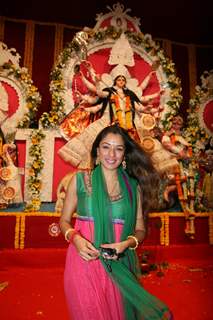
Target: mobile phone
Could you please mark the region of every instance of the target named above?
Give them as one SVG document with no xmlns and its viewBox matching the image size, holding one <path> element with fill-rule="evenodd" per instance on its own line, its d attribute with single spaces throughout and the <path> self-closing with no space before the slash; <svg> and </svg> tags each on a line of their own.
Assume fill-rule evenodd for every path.
<svg viewBox="0 0 213 320">
<path fill-rule="evenodd" d="M 106 248 L 100 247 L 99 249 L 101 254 L 104 258 L 107 257 L 111 257 L 117 254 L 116 249 L 112 248 Z"/>
</svg>

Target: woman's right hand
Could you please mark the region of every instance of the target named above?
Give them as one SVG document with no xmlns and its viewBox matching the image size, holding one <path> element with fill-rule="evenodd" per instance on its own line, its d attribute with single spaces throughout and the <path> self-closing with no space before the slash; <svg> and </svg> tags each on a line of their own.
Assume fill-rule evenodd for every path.
<svg viewBox="0 0 213 320">
<path fill-rule="evenodd" d="M 94 260 L 98 258 L 100 254 L 98 250 L 92 245 L 92 243 L 87 240 L 80 235 L 76 235 L 73 240 L 73 243 L 77 250 L 79 254 L 84 260 L 89 261 Z"/>
</svg>

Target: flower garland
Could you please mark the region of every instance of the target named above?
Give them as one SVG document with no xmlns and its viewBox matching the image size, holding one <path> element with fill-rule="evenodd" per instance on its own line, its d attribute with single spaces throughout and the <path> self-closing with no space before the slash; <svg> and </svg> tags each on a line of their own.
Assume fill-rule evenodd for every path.
<svg viewBox="0 0 213 320">
<path fill-rule="evenodd" d="M 22 128 L 28 128 L 32 125 L 35 120 L 38 109 L 38 107 L 41 102 L 41 96 L 38 91 L 38 89 L 34 86 L 30 76 L 28 72 L 27 68 L 22 68 L 15 65 L 9 62 L 7 62 L 2 65 L 0 69 L 0 74 L 6 78 L 11 78 L 19 82 L 20 87 L 21 85 L 21 90 L 24 96 L 26 103 L 26 108 L 28 112 L 25 113 L 23 119 L 19 120 L 15 127 Z"/>
<path fill-rule="evenodd" d="M 206 132 L 204 128 L 200 126 L 199 115 L 199 109 L 202 102 L 206 100 L 209 96 L 209 92 L 208 83 L 204 81 L 203 80 L 201 86 L 197 85 L 195 88 L 195 94 L 194 98 L 190 99 L 189 104 L 189 108 L 187 111 L 188 115 L 187 122 L 187 126 L 183 133 L 183 134 L 188 141 L 192 144 L 193 152 L 198 155 L 200 151 L 204 150 L 210 138 L 209 134 Z M 211 73 L 205 72 L 206 75 L 210 74 Z M 201 81 L 203 78 L 203 76 L 201 76 Z"/>
<path fill-rule="evenodd" d="M 209 215 L 209 242 L 212 246 L 213 244 L 213 216 L 211 215 Z"/>
<path fill-rule="evenodd" d="M 16 218 L 15 230 L 14 243 L 14 248 L 17 249 L 19 248 L 19 241 L 20 225 L 20 220 L 21 216 L 19 215 L 17 215 Z"/>
<path fill-rule="evenodd" d="M 25 241 L 25 236 L 26 222 L 25 215 L 23 215 L 21 216 L 20 229 L 20 244 L 19 248 L 22 249 L 24 249 Z"/>
<path fill-rule="evenodd" d="M 146 52 L 154 57 L 157 65 L 160 64 L 167 78 L 167 83 L 162 85 L 170 90 L 170 98 L 165 104 L 165 108 L 166 112 L 161 120 L 161 125 L 164 130 L 169 130 L 171 126 L 171 120 L 178 112 L 179 107 L 182 100 L 180 79 L 176 76 L 174 64 L 169 58 L 165 57 L 163 49 L 160 49 L 160 45 L 153 41 L 151 36 L 152 35 L 134 32 L 127 30 L 125 34 L 129 41 L 134 45 L 141 46 Z M 63 77 L 64 71 L 67 67 L 70 59 L 78 55 L 81 48 L 76 45 L 75 39 L 72 40 L 59 56 L 56 66 L 52 72 L 51 75 L 50 91 L 52 95 L 52 108 L 50 113 L 44 113 L 40 119 L 40 123 L 43 128 L 56 128 L 64 118 L 66 114 L 65 111 L 65 103 L 64 94 L 66 89 Z M 91 45 L 96 42 L 101 42 L 112 39 L 113 40 L 117 40 L 121 34 L 121 30 L 111 26 L 109 27 L 101 28 L 97 31 L 86 31 L 89 41 Z"/>
<path fill-rule="evenodd" d="M 164 215 L 164 229 L 165 227 L 164 232 L 164 245 L 167 246 L 169 245 L 169 215 L 165 214 L 167 215 Z"/>
<path fill-rule="evenodd" d="M 123 128 L 127 129 L 128 130 L 132 129 L 133 125 L 132 126 L 132 122 L 131 103 L 130 98 L 129 96 L 125 97 L 125 120 L 123 117 L 123 113 L 120 105 L 119 96 L 115 94 L 113 96 L 112 94 L 111 100 L 113 112 L 116 120 L 118 120 L 119 125 Z"/>
<path fill-rule="evenodd" d="M 163 215 L 159 218 L 161 218 L 161 222 L 160 235 L 160 243 L 161 245 L 165 245 L 165 215 Z"/>
<path fill-rule="evenodd" d="M 35 217 L 48 217 L 59 218 L 61 214 L 56 212 L 23 212 L 21 215 L 20 212 L 0 212 L 0 217 L 16 217 L 16 222 L 14 232 L 14 249 L 24 249 L 25 245 L 26 222 L 26 218 Z M 155 218 L 161 218 L 160 239 L 160 244 L 165 246 L 169 244 L 169 234 L 171 230 L 169 225 L 170 217 L 172 217 L 172 219 L 177 218 L 184 217 L 184 214 L 179 212 L 165 212 L 167 213 L 160 212 L 155 213 L 150 213 L 150 219 Z M 211 212 L 207 213 L 203 213 L 199 212 L 194 214 L 194 218 L 208 218 L 208 228 L 209 244 L 213 245 L 213 216 Z M 52 224 L 48 227 L 51 228 Z"/>
<path fill-rule="evenodd" d="M 203 202 L 204 190 L 204 183 L 206 176 L 206 174 L 200 166 L 199 168 L 199 160 L 203 158 L 202 156 L 205 151 L 205 149 L 209 142 L 213 141 L 213 137 L 206 131 L 204 126 L 202 126 L 202 122 L 200 118 L 200 111 L 202 111 L 202 106 L 205 102 L 211 98 L 213 99 L 213 95 L 211 86 L 210 79 L 213 75 L 212 69 L 210 72 L 206 71 L 203 74 L 200 78 L 201 80 L 201 86 L 197 85 L 195 88 L 195 94 L 193 98 L 189 100 L 189 105 L 187 121 L 187 125 L 183 133 L 183 134 L 186 139 L 192 146 L 194 157 L 194 161 L 196 165 L 197 162 L 197 169 L 193 171 L 197 172 L 194 177 L 194 193 L 193 198 L 194 206 L 196 210 L 205 211 L 209 211 L 210 208 L 206 207 Z"/>
<path fill-rule="evenodd" d="M 30 136 L 31 140 L 31 145 L 29 149 L 29 154 L 31 158 L 30 166 L 28 172 L 29 178 L 28 176 L 27 184 L 30 196 L 30 199 L 27 203 L 25 207 L 25 211 L 39 211 L 41 205 L 40 194 L 42 185 L 41 176 L 41 172 L 43 168 L 44 164 L 44 160 L 42 154 L 42 147 L 41 140 L 45 138 L 45 136 L 42 131 L 43 130 L 33 130 Z"/>
<path fill-rule="evenodd" d="M 185 234 L 191 238 L 192 239 L 194 239 L 195 229 L 194 223 L 195 209 L 195 172 L 195 164 L 192 162 L 188 164 L 187 165 L 187 173 L 185 173 L 184 168 L 184 161 L 179 161 L 179 172 L 175 172 L 175 177 L 178 195 L 179 200 L 186 220 L 185 221 Z"/>
</svg>

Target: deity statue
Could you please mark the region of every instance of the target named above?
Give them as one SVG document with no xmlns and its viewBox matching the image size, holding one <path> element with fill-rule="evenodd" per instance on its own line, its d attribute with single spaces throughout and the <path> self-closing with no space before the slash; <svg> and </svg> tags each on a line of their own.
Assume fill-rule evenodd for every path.
<svg viewBox="0 0 213 320">
<path fill-rule="evenodd" d="M 137 79 L 132 78 L 128 68 L 133 67 L 135 63 L 133 56 L 133 51 L 126 37 L 123 33 L 112 47 L 108 61 L 109 65 L 115 65 L 109 73 L 97 74 L 91 62 L 83 60 L 76 70 L 76 77 L 73 82 L 76 86 L 74 89 L 74 98 L 77 106 L 62 122 L 60 126 L 60 130 L 62 134 L 69 142 L 59 150 L 59 155 L 67 161 L 80 168 L 86 168 L 90 165 L 85 157 L 95 137 L 99 131 L 110 124 L 115 123 L 126 129 L 133 139 L 141 143 L 140 128 L 140 120 L 143 113 L 148 113 L 153 115 L 157 119 L 159 112 L 158 108 L 160 97 L 163 92 L 159 87 L 156 92 L 144 95 L 143 93 L 150 83 L 156 77 L 155 70 L 151 70 L 139 85 Z"/>
<path fill-rule="evenodd" d="M 1 161 L 0 176 L 1 182 L 1 188 L 0 203 L 5 207 L 9 206 L 8 205 L 8 204 L 12 204 L 17 205 L 23 202 L 23 197 L 21 187 L 21 178 L 17 162 L 17 148 L 15 144 L 13 143 L 5 143 L 3 146 L 2 150 Z"/>
<path fill-rule="evenodd" d="M 2 124 L 7 117 L 8 115 L 8 95 L 4 87 L 0 81 L 0 125 Z"/>
</svg>

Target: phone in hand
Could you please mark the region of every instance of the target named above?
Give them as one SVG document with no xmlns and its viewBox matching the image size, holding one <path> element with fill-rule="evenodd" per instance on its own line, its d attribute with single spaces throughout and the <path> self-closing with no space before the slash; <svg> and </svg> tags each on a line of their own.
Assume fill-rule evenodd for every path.
<svg viewBox="0 0 213 320">
<path fill-rule="evenodd" d="M 112 248 L 106 248 L 100 247 L 99 249 L 101 254 L 103 258 L 107 258 L 112 257 L 115 255 L 117 255 L 116 249 Z"/>
</svg>

